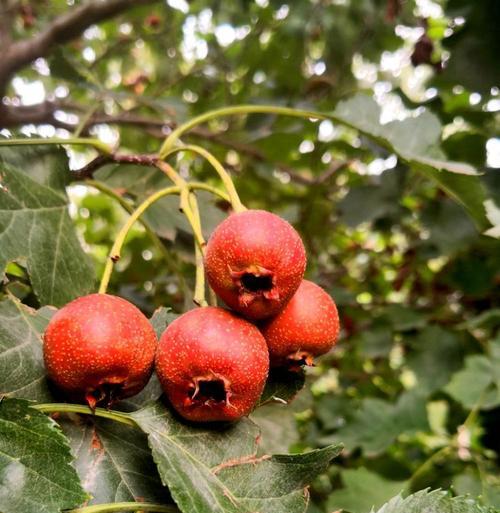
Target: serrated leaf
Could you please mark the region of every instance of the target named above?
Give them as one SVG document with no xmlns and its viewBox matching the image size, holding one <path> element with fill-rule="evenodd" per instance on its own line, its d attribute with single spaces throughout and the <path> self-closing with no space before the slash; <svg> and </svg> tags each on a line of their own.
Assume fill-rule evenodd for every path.
<svg viewBox="0 0 500 513">
<path fill-rule="evenodd" d="M 0 397 L 4 395 L 42 401 L 51 399 L 45 376 L 42 351 L 42 335 L 52 311 L 47 309 L 42 309 L 37 312 L 27 307 L 14 298 L 6 298 L 0 302 Z"/>
<path fill-rule="evenodd" d="M 402 492 L 405 488 L 407 484 L 403 481 L 391 481 L 362 467 L 357 469 L 348 469 L 341 472 L 343 488 L 335 491 L 329 496 L 327 504 L 329 510 L 345 510 L 351 513 L 365 513 L 374 507 L 378 507 L 396 494 Z"/>
<path fill-rule="evenodd" d="M 431 491 L 427 490 L 422 490 L 404 499 L 400 496 L 395 497 L 379 509 L 376 513 L 474 513 L 495 513 L 494 509 L 482 505 L 477 501 L 468 497 L 451 497 L 449 493 L 444 491 L 438 490 Z"/>
<path fill-rule="evenodd" d="M 27 401 L 12 399 L 4 399 L 0 404 L 0 510 L 5 513 L 58 513 L 63 509 L 73 508 L 85 501 L 87 497 L 82 488 L 75 469 L 71 465 L 72 458 L 67 441 L 53 420 L 30 407 Z"/>
<path fill-rule="evenodd" d="M 132 501 L 162 503 L 171 502 L 168 491 L 162 484 L 149 449 L 146 436 L 139 430 L 111 421 L 100 419 L 92 419 L 87 416 L 73 416 L 58 421 L 69 441 L 75 460 L 73 465 L 76 469 L 85 490 L 93 499 L 88 504 Z"/>
<path fill-rule="evenodd" d="M 376 398 L 364 398 L 360 408 L 352 419 L 347 421 L 345 425 L 334 434 L 321 439 L 322 444 L 333 443 L 341 440 L 349 450 L 360 446 L 367 455 L 375 455 L 385 450 L 401 433 L 413 433 L 429 429 L 427 417 L 425 396 L 420 395 L 414 391 L 402 393 L 396 403 L 392 404 L 387 401 Z"/>
<path fill-rule="evenodd" d="M 473 355 L 466 358 L 464 368 L 453 375 L 451 382 L 443 389 L 455 399 L 467 408 L 473 408 L 479 406 L 483 409 L 490 409 L 500 405 L 500 339 L 492 342 L 489 356 L 483 355 Z"/>
<path fill-rule="evenodd" d="M 256 425 L 245 419 L 233 425 L 217 426 L 193 426 L 180 421 L 160 402 L 132 414 L 133 418 L 148 435 L 154 458 L 163 481 L 168 487 L 179 508 L 186 513 L 202 512 L 221 513 L 248 513 L 258 511 L 262 513 L 288 513 L 303 512 L 308 504 L 304 488 L 316 475 L 325 470 L 329 463 L 341 451 L 339 446 L 297 455 L 287 455 L 256 457 L 259 432 Z"/>
<path fill-rule="evenodd" d="M 27 258 L 27 267 L 33 288 L 41 303 L 60 306 L 77 297 L 91 291 L 94 283 L 94 271 L 89 257 L 84 253 L 76 235 L 68 210 L 67 198 L 59 183 L 56 189 L 52 187 L 57 180 L 52 173 L 35 172 L 33 177 L 27 174 L 30 168 L 29 162 L 25 162 L 23 167 L 20 160 L 15 167 L 4 160 L 0 165 L 0 272 L 3 273 L 8 262 L 22 258 Z"/>
</svg>

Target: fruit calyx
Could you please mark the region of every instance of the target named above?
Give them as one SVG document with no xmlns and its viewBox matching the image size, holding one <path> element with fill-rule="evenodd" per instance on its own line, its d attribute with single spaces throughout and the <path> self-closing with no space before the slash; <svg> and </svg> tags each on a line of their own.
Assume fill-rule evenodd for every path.
<svg viewBox="0 0 500 513">
<path fill-rule="evenodd" d="M 241 270 L 236 271 L 230 268 L 229 269 L 231 277 L 238 290 L 239 295 L 238 300 L 241 306 L 245 307 L 251 304 L 256 298 L 261 297 L 271 301 L 279 301 L 279 293 L 276 284 L 275 274 L 270 270 L 258 265 L 250 265 Z"/>
<path fill-rule="evenodd" d="M 185 400 L 185 406 L 199 406 L 203 405 L 208 406 L 222 405 L 231 406 L 230 402 L 231 392 L 229 381 L 224 376 L 212 373 L 208 375 L 194 377 L 189 385 L 188 396 Z"/>
<path fill-rule="evenodd" d="M 95 411 L 96 407 L 100 405 L 106 408 L 110 408 L 115 402 L 119 401 L 122 396 L 124 381 L 120 382 L 106 382 L 99 385 L 85 394 L 85 400 L 92 411 Z"/>
<path fill-rule="evenodd" d="M 306 351 L 297 350 L 297 351 L 287 356 L 286 359 L 288 364 L 287 369 L 293 372 L 300 372 L 303 366 L 315 366 L 314 361 L 314 356 L 310 352 Z"/>
</svg>

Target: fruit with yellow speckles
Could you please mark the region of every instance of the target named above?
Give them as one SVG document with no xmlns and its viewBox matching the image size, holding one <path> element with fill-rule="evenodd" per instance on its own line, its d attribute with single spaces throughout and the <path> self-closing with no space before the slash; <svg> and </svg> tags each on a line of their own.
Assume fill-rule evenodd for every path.
<svg viewBox="0 0 500 513">
<path fill-rule="evenodd" d="M 269 358 L 267 346 L 263 336 L 256 327 L 247 321 L 224 309 L 216 307 L 204 307 L 189 311 L 170 324 L 161 337 L 157 351 L 155 368 L 164 392 L 172 405 L 182 417 L 192 421 L 233 421 L 250 413 L 261 396 L 269 370 Z"/>
<path fill-rule="evenodd" d="M 205 263 L 208 280 L 215 292 L 227 305 L 247 318 L 253 320 L 263 319 L 277 314 L 290 299 L 297 289 L 303 276 L 306 265 L 305 248 L 299 235 L 291 225 L 279 216 L 263 210 L 248 210 L 243 212 L 232 214 L 215 229 L 207 245 Z"/>
<path fill-rule="evenodd" d="M 113 403 L 136 394 L 144 388 L 152 373 L 157 342 L 156 334 L 145 316 L 131 303 L 121 298 L 105 294 L 91 294 L 77 299 L 67 304 L 52 317 L 44 333 L 44 359 L 49 378 L 72 399 L 85 402 L 93 409 L 97 406 L 109 407 Z"/>
<path fill-rule="evenodd" d="M 327 353 L 336 343 L 340 328 L 338 312 L 334 301 L 321 287 L 307 280 L 303 280 L 294 296 L 281 312 L 277 316 L 262 324 L 261 329 L 269 348 L 271 367 L 285 366 L 294 371 L 304 364 L 312 365 L 314 357 Z"/>
</svg>

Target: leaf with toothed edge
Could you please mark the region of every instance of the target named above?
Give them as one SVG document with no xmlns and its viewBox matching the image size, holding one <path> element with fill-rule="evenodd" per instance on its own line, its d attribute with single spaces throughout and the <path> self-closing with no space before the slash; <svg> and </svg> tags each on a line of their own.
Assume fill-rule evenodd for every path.
<svg viewBox="0 0 500 513">
<path fill-rule="evenodd" d="M 0 512 L 5 513 L 58 513 L 62 510 L 73 508 L 81 504 L 88 498 L 82 488 L 75 469 L 71 465 L 72 458 L 67 441 L 53 420 L 46 415 L 30 407 L 29 402 L 22 400 L 5 398 L 0 403 Z"/>
<path fill-rule="evenodd" d="M 60 150 L 27 150 L 28 157 L 41 153 L 44 165 L 32 164 L 29 158 L 23 155 L 22 150 L 9 149 L 7 154 L 3 148 L 0 157 L 0 275 L 1 277 L 8 262 L 26 258 L 28 271 L 33 289 L 42 304 L 62 305 L 79 296 L 86 294 L 92 290 L 94 283 L 94 270 L 89 256 L 84 253 L 76 234 L 68 209 L 68 200 L 64 188 L 65 180 L 64 173 L 69 174 L 66 155 Z"/>
<path fill-rule="evenodd" d="M 404 498 L 401 496 L 396 496 L 376 511 L 374 510 L 370 513 L 470 513 L 498 513 L 498 510 L 482 505 L 477 501 L 469 497 L 464 496 L 452 497 L 448 492 L 441 490 L 422 490 Z"/>
<path fill-rule="evenodd" d="M 308 497 L 305 489 L 316 476 L 327 468 L 331 460 L 341 452 L 341 446 L 333 446 L 303 454 L 291 455 L 257 456 L 257 445 L 260 435 L 258 427 L 246 418 L 232 425 L 224 424 L 205 426 L 188 424 L 180 420 L 162 403 L 158 402 L 131 414 L 134 419 L 148 435 L 150 446 L 164 484 L 168 486 L 172 496 L 181 510 L 186 512 L 239 513 L 303 513 L 307 507 Z"/>
<path fill-rule="evenodd" d="M 75 460 L 73 465 L 76 469 L 86 492 L 92 496 L 90 504 L 133 501 L 169 504 L 171 499 L 167 489 L 163 487 L 148 446 L 146 435 L 139 430 L 113 421 L 85 416 L 68 415 L 57 419 L 69 441 Z"/>
<path fill-rule="evenodd" d="M 42 401 L 51 400 L 52 397 L 48 387 L 42 352 L 42 334 L 54 310 L 46 308 L 36 311 L 22 304 L 16 298 L 8 297 L 0 301 L 0 397 L 4 395 Z"/>
</svg>

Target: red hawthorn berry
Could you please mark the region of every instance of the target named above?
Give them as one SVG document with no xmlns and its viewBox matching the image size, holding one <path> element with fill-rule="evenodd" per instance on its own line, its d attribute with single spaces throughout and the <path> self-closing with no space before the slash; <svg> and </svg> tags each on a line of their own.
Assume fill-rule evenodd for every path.
<svg viewBox="0 0 500 513">
<path fill-rule="evenodd" d="M 215 230 L 207 243 L 205 263 L 207 277 L 211 286 L 219 297 L 230 307 L 249 319 L 256 320 L 272 316 L 280 311 L 297 289 L 303 276 L 306 265 L 305 248 L 299 235 L 290 224 L 278 216 L 264 210 L 249 210 L 230 215 Z"/>
<path fill-rule="evenodd" d="M 144 388 L 152 373 L 157 342 L 156 334 L 145 316 L 131 303 L 119 297 L 103 294 L 91 294 L 72 301 L 59 310 L 50 321 L 44 333 L 44 359 L 49 378 L 70 397 L 79 401 L 84 401 L 93 409 L 98 405 L 109 406 L 119 400 L 136 394 Z"/>
<path fill-rule="evenodd" d="M 336 342 L 340 327 L 337 309 L 333 300 L 321 287 L 307 280 L 303 280 L 294 296 L 279 314 L 262 325 L 261 330 L 266 340 L 269 349 L 271 366 L 276 367 L 285 366 L 294 371 L 303 364 L 312 365 L 314 357 L 328 352 Z"/>
<path fill-rule="evenodd" d="M 247 321 L 224 309 L 216 307 L 203 307 L 187 312 L 169 325 L 161 337 L 156 357 L 155 368 L 164 392 L 173 406 L 182 417 L 192 421 L 232 421 L 249 414 L 257 402 L 263 390 L 269 370 L 269 357 L 266 343 L 262 335 L 256 327 Z"/>
</svg>

